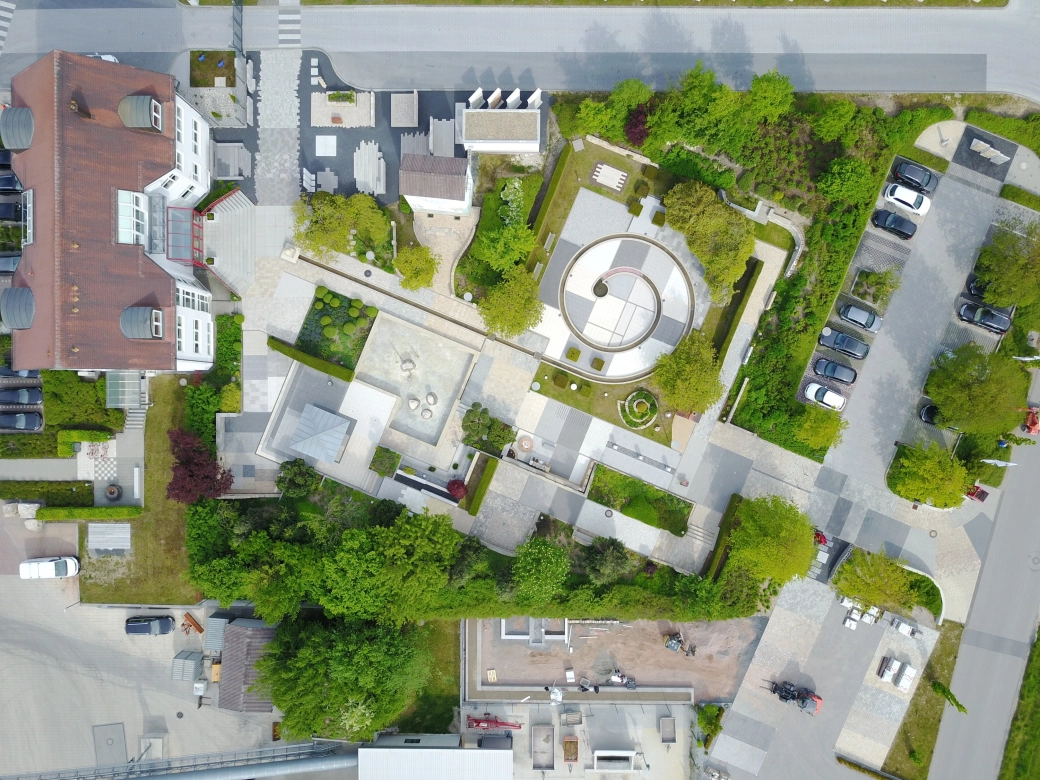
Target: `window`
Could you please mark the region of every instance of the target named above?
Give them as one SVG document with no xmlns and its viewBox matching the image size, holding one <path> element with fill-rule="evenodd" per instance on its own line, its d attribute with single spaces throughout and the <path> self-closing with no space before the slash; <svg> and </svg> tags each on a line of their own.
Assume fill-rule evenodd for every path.
<svg viewBox="0 0 1040 780">
<path fill-rule="evenodd" d="M 152 330 L 152 334 L 154 338 L 163 338 L 163 314 L 161 310 L 153 309 L 151 322 Z"/>
<path fill-rule="evenodd" d="M 166 189 L 170 189 L 177 180 L 177 174 L 170 174 L 164 181 L 161 186 Z"/>
<path fill-rule="evenodd" d="M 194 189 L 190 186 L 182 193 L 181 198 L 184 199 L 189 198 L 192 194 Z"/>
<path fill-rule="evenodd" d="M 197 295 L 198 310 L 204 312 L 210 312 L 210 297 L 207 295 L 200 294 Z"/>
<path fill-rule="evenodd" d="M 176 319 L 176 347 L 178 352 L 184 352 L 183 335 L 183 316 L 178 315 Z"/>
<path fill-rule="evenodd" d="M 180 288 L 175 287 L 175 306 L 181 306 L 181 293 Z"/>
<path fill-rule="evenodd" d="M 181 152 L 177 150 L 176 155 L 176 169 L 179 171 L 183 171 L 183 156 Z"/>
<path fill-rule="evenodd" d="M 206 322 L 206 352 L 207 356 L 212 356 L 212 322 L 208 319 Z"/>
<path fill-rule="evenodd" d="M 160 132 L 163 130 L 162 115 L 162 106 L 157 101 L 153 100 L 151 102 L 151 123 L 153 128 Z"/>
<path fill-rule="evenodd" d="M 193 120 L 193 152 L 195 155 L 199 154 L 199 124 L 197 120 Z"/>
<path fill-rule="evenodd" d="M 34 239 L 33 204 L 33 190 L 29 190 L 22 193 L 22 197 L 24 228 L 23 246 L 27 246 L 33 243 Z"/>
<path fill-rule="evenodd" d="M 180 305 L 189 309 L 196 309 L 196 293 L 188 290 L 181 291 L 181 300 Z"/>
<path fill-rule="evenodd" d="M 200 325 L 199 320 L 193 320 L 194 329 L 193 327 L 194 339 L 194 353 L 199 355 L 200 351 Z"/>
<path fill-rule="evenodd" d="M 178 143 L 182 142 L 182 137 L 183 115 L 182 107 L 179 104 L 176 108 L 176 142 Z"/>
<path fill-rule="evenodd" d="M 199 166 L 196 162 L 193 166 L 193 170 L 192 177 L 194 181 L 199 182 L 200 178 L 200 171 Z"/>
<path fill-rule="evenodd" d="M 143 245 L 147 234 L 147 217 L 146 200 L 143 194 L 119 189 L 117 201 L 117 224 L 118 242 L 125 244 L 139 244 Z"/>
</svg>

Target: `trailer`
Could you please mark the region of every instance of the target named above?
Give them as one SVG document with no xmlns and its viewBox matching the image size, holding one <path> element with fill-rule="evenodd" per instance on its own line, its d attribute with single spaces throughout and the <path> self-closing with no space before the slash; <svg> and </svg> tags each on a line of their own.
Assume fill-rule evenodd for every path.
<svg viewBox="0 0 1040 780">
<path fill-rule="evenodd" d="M 663 744 L 676 744 L 676 730 L 674 717 L 661 717 L 659 724 L 659 728 L 661 736 L 661 740 Z"/>
<path fill-rule="evenodd" d="M 554 727 L 550 725 L 532 726 L 532 739 L 533 769 L 538 770 L 553 770 L 555 761 Z"/>
<path fill-rule="evenodd" d="M 577 736 L 565 736 L 563 742 L 564 763 L 577 763 L 579 754 L 579 741 Z"/>
</svg>

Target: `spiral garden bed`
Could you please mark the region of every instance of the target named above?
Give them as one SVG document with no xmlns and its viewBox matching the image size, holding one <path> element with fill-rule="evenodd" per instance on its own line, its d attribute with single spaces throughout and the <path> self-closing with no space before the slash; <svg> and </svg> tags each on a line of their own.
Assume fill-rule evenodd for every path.
<svg viewBox="0 0 1040 780">
<path fill-rule="evenodd" d="M 617 404 L 618 413 L 625 425 L 634 430 L 640 430 L 648 427 L 653 424 L 659 414 L 659 407 L 656 397 L 646 389 L 639 388 L 627 396 L 623 401 L 619 400 Z"/>
</svg>

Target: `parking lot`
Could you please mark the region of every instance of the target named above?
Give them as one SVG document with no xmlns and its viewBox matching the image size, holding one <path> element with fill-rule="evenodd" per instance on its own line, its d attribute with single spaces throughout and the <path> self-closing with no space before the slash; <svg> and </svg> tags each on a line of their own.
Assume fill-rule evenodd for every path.
<svg viewBox="0 0 1040 780">
<path fill-rule="evenodd" d="M 0 664 L 4 674 L 3 695 L 0 705 L 0 764 L 6 774 L 111 763 L 112 755 L 134 759 L 140 754 L 140 737 L 145 734 L 164 734 L 166 757 L 269 745 L 276 714 L 244 714 L 220 710 L 205 702 L 200 709 L 189 682 L 171 680 L 171 661 L 178 651 L 201 649 L 201 637 L 176 631 L 166 636 L 125 636 L 124 619 L 137 614 L 172 615 L 179 625 L 183 617 L 183 609 L 106 608 L 79 604 L 77 579 L 24 581 L 10 575 L 0 577 Z M 192 611 L 201 620 L 202 611 Z"/>
<path fill-rule="evenodd" d="M 0 376 L 0 392 L 25 388 L 41 388 L 42 384 L 40 378 L 28 378 Z M 0 400 L 0 414 L 13 414 L 34 412 L 43 415 L 44 410 L 42 402 L 38 404 L 31 404 L 5 403 Z M 0 427 L 0 433 L 13 432 Z"/>
</svg>

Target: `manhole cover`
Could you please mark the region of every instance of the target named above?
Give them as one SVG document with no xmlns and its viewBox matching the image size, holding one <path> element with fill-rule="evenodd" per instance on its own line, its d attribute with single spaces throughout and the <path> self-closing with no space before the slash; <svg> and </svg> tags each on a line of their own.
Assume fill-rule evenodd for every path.
<svg viewBox="0 0 1040 780">
<path fill-rule="evenodd" d="M 1036 571 L 1040 571 L 1040 551 L 1034 551 L 1029 554 L 1027 558 L 1030 569 Z"/>
<path fill-rule="evenodd" d="M 929 535 L 932 539 L 937 537 L 937 532 L 936 530 L 933 530 L 929 531 Z"/>
</svg>

